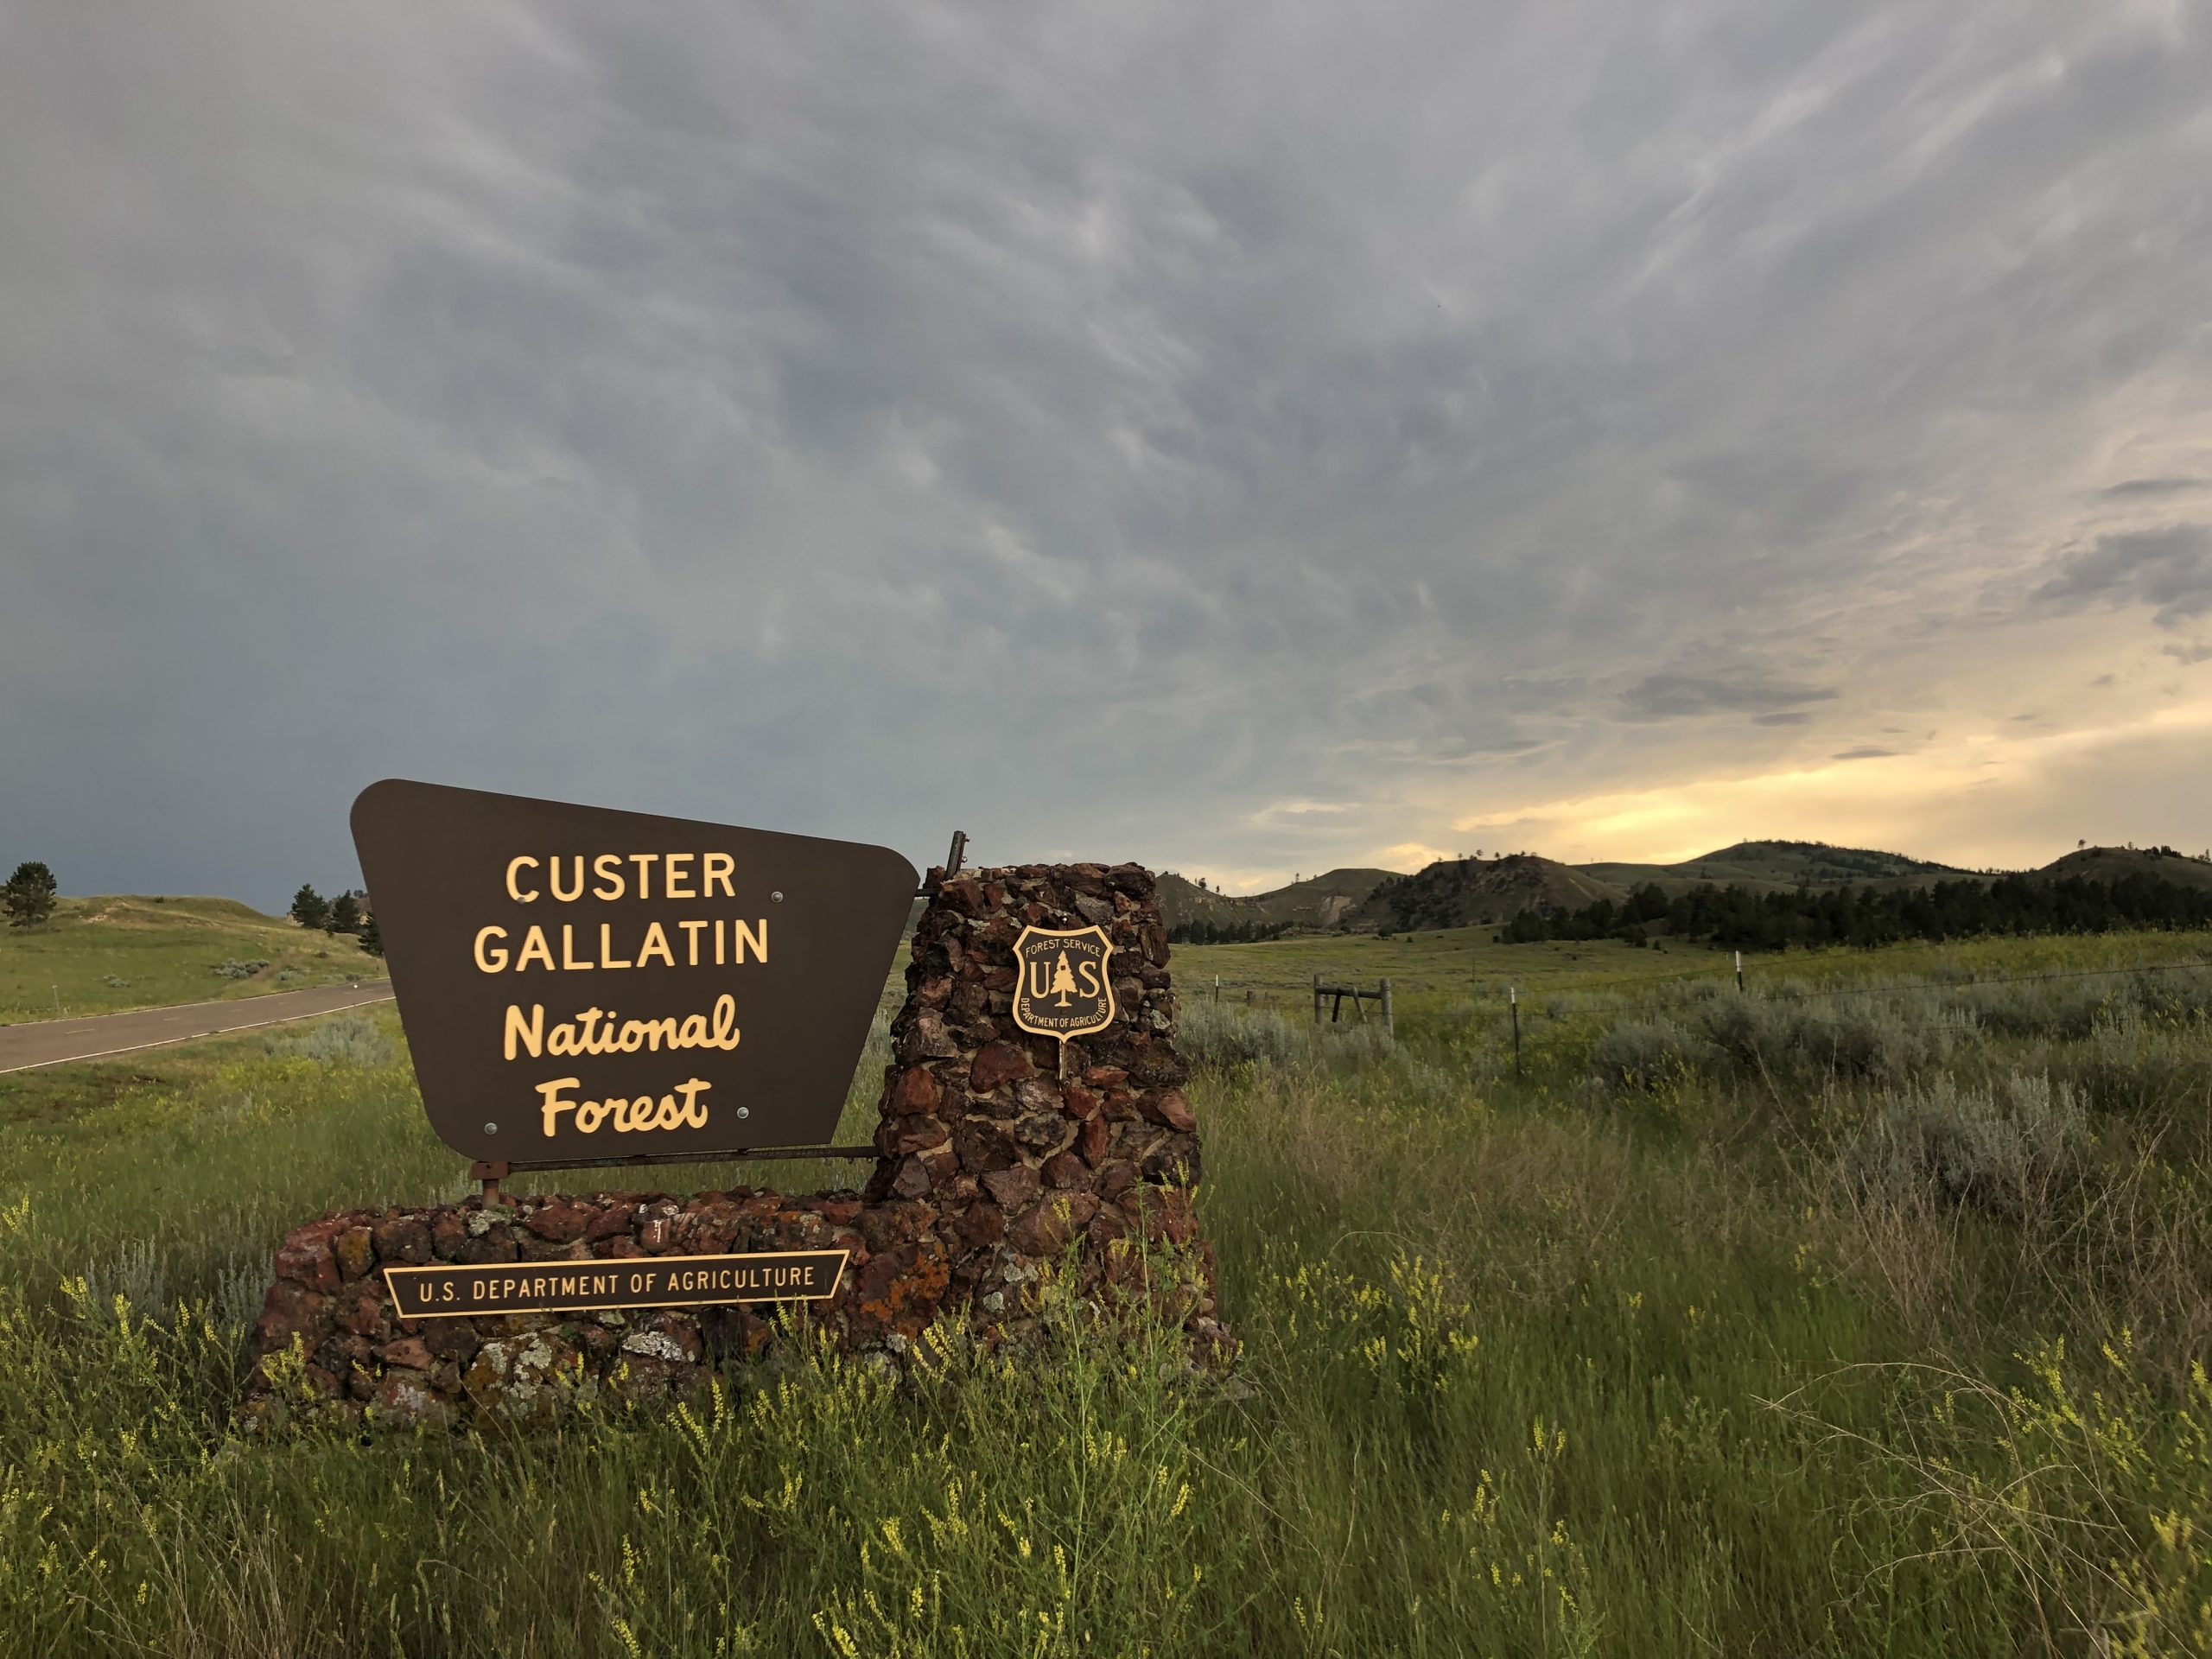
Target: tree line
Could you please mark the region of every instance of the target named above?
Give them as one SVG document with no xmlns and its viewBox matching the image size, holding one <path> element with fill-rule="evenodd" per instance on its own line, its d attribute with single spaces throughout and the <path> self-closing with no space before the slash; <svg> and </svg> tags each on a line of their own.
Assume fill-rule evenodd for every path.
<svg viewBox="0 0 2212 1659">
<path fill-rule="evenodd" d="M 1840 944 L 1871 946 L 1905 940 L 1939 941 L 1986 935 L 2096 933 L 2122 929 L 2212 927 L 2212 892 L 2136 873 L 2104 881 L 2079 876 L 2050 880 L 2008 875 L 1988 880 L 1967 879 L 1906 888 L 1850 887 L 1758 893 L 1737 886 L 1695 887 L 1669 897 L 1654 882 L 1637 888 L 1624 903 L 1603 899 L 1576 911 L 1522 912 L 1495 937 L 1502 943 L 1619 938 L 1642 944 L 1660 934 L 1751 951 Z"/>
<path fill-rule="evenodd" d="M 1267 942 L 1280 938 L 1287 928 L 1288 923 L 1240 922 L 1224 924 L 1201 919 L 1177 924 L 1169 930 L 1169 944 L 1212 944 Z"/>
<path fill-rule="evenodd" d="M 342 891 L 327 900 L 309 884 L 303 883 L 294 897 L 288 914 L 302 927 L 334 935 L 346 934 L 358 937 L 362 949 L 370 955 L 382 957 L 383 949 L 373 910 L 366 904 L 368 894 L 356 891 Z"/>
</svg>

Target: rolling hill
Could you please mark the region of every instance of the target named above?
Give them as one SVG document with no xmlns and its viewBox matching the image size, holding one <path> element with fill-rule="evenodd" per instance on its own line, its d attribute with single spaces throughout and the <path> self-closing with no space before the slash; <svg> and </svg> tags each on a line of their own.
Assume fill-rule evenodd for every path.
<svg viewBox="0 0 2212 1659">
<path fill-rule="evenodd" d="M 287 918 L 267 916 L 238 901 L 219 898 L 135 895 L 61 898 L 50 921 L 32 928 L 0 927 L 0 1023 L 233 998 L 385 976 L 382 961 L 364 953 L 353 936 L 308 931 Z"/>
<path fill-rule="evenodd" d="M 1975 873 L 1897 854 L 1793 841 L 1748 841 L 1672 865 L 1596 863 L 1573 867 L 1587 875 L 1627 890 L 1654 882 L 1670 896 L 1695 884 L 1734 885 L 1758 892 L 1869 885 L 1911 885 L 1969 875 Z"/>
<path fill-rule="evenodd" d="M 1746 841 L 1675 864 L 1599 862 L 1571 866 L 1529 853 L 1485 859 L 1440 861 L 1410 874 L 1371 868 L 1342 868 L 1260 895 L 1232 896 L 1205 889 L 1172 872 L 1159 878 L 1163 912 L 1171 928 L 1201 920 L 1224 927 L 1253 924 L 1317 931 L 1421 931 L 1505 921 L 1522 912 L 1573 910 L 1606 898 L 1620 903 L 1636 888 L 1655 883 L 1669 897 L 1700 886 L 1742 887 L 1757 893 L 1847 887 L 1910 887 L 1988 874 L 1895 853 L 1808 842 Z M 2060 879 L 2075 875 L 2103 882 L 2134 874 L 2185 885 L 2212 887 L 2212 860 L 2161 848 L 2082 848 L 2027 875 Z"/>
<path fill-rule="evenodd" d="M 2164 847 L 2145 849 L 2093 847 L 2068 853 L 2032 874 L 2052 879 L 2081 878 L 2107 882 L 2131 875 L 2140 875 L 2191 887 L 2212 887 L 2212 861 Z"/>
<path fill-rule="evenodd" d="M 1437 929 L 1506 920 L 1525 910 L 1577 909 L 1602 899 L 1625 899 L 1626 889 L 1583 871 L 1535 855 L 1517 854 L 1497 858 L 1440 861 L 1413 874 L 1393 877 L 1380 885 L 1347 918 L 1351 925 L 1398 931 Z"/>
<path fill-rule="evenodd" d="M 1381 869 L 1340 868 L 1259 895 L 1236 896 L 1210 891 L 1170 871 L 1158 877 L 1158 888 L 1164 920 L 1171 929 L 1199 920 L 1222 925 L 1286 926 L 1325 930 L 1339 927 L 1382 881 L 1405 880 L 1397 873 Z"/>
</svg>

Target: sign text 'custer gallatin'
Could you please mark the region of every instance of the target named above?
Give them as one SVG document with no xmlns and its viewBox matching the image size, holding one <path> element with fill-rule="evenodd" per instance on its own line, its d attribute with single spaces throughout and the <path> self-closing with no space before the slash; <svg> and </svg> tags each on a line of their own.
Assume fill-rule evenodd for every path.
<svg viewBox="0 0 2212 1659">
<path fill-rule="evenodd" d="M 353 808 L 353 832 L 429 1121 L 447 1143 L 473 1158 L 515 1161 L 599 1160 L 647 1153 L 701 1154 L 823 1141 L 834 1128 L 918 880 L 912 864 L 890 849 L 387 779 L 365 789 Z"/>
</svg>

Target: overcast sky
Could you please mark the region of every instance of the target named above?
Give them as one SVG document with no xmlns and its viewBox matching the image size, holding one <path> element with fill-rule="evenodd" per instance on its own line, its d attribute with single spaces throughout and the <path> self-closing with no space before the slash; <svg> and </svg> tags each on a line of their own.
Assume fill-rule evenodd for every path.
<svg viewBox="0 0 2212 1659">
<path fill-rule="evenodd" d="M 2212 842 L 2212 6 L 2125 3 L 1704 4 L 1656 0 L 1417 6 L 246 5 L 0 7 L 0 861 L 43 856 L 68 891 L 212 891 L 278 907 L 298 882 L 355 879 L 345 814 L 361 785 L 388 774 L 890 843 L 925 865 L 964 827 L 980 859 L 1133 858 L 1249 889 L 1324 868 L 1523 846 L 1568 859 L 1681 857 L 1750 836 L 1825 839 L 1980 865 L 2041 863 L 2077 841 Z"/>
</svg>

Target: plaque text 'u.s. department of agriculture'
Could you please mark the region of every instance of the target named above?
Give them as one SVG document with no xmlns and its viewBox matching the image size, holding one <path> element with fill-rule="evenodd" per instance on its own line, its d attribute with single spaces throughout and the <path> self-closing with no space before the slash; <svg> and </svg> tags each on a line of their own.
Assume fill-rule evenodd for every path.
<svg viewBox="0 0 2212 1659">
<path fill-rule="evenodd" d="M 411 1319 L 828 1299 L 834 1294 L 846 1263 L 847 1251 L 831 1250 L 592 1259 L 552 1262 L 389 1267 L 383 1270 L 399 1319 Z"/>
</svg>

